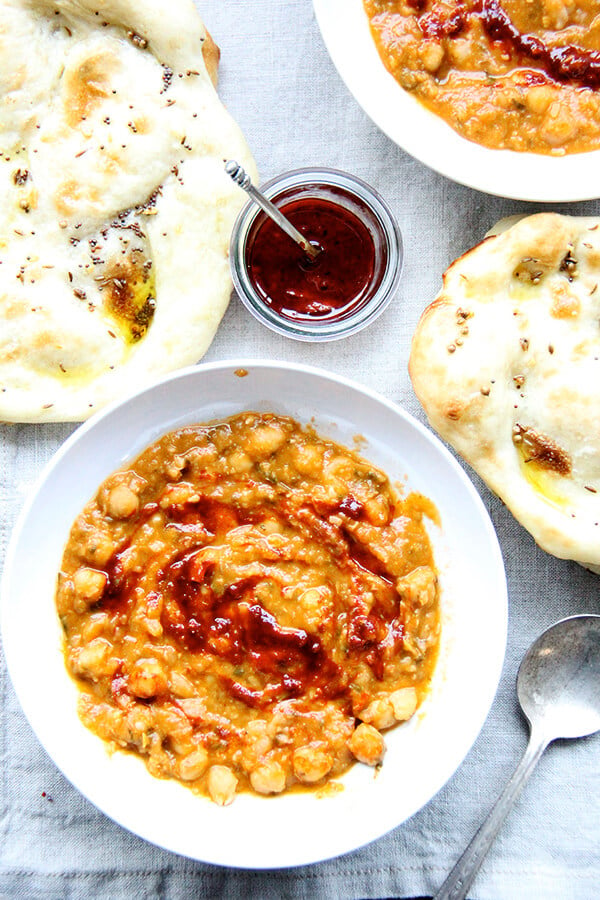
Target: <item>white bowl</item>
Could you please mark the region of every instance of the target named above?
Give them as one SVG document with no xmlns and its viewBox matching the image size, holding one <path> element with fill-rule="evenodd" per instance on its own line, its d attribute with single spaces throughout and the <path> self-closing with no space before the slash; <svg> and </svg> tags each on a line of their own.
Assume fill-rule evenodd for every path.
<svg viewBox="0 0 600 900">
<path fill-rule="evenodd" d="M 463 471 L 435 436 L 395 405 L 349 381 L 313 368 L 281 363 L 242 360 L 206 365 L 179 372 L 95 416 L 72 436 L 50 462 L 16 526 L 8 552 L 2 587 L 2 629 L 6 660 L 20 702 L 41 743 L 65 775 L 94 804 L 120 824 L 153 843 L 195 859 L 228 866 L 266 868 L 306 864 L 347 852 L 384 834 L 420 809 L 456 770 L 482 727 L 499 681 L 505 648 L 507 607 L 505 574 L 496 535 L 481 501 Z M 76 712 L 77 689 L 65 670 L 54 592 L 63 549 L 73 520 L 102 481 L 162 434 L 183 425 L 232 415 L 244 410 L 272 411 L 315 424 L 320 433 L 351 447 L 357 434 L 367 439 L 360 452 L 396 479 L 432 498 L 440 514 L 443 528 L 430 528 L 442 586 L 442 648 L 430 694 L 414 719 L 386 735 L 389 750 L 380 774 L 358 764 L 343 777 L 344 791 L 323 800 L 308 792 L 267 799 L 241 794 L 229 808 L 220 808 L 176 783 L 152 778 L 139 758 L 119 752 L 109 755 L 103 742 L 81 725 Z"/>
<path fill-rule="evenodd" d="M 600 151 L 572 154 L 560 157 L 485 148 L 462 137 L 400 86 L 383 65 L 372 38 L 362 0 L 313 0 L 315 12 L 327 49 L 344 82 L 364 110 L 383 132 L 408 153 L 439 173 L 462 184 L 493 194 L 513 199 L 544 202 L 578 201 L 600 197 Z"/>
</svg>

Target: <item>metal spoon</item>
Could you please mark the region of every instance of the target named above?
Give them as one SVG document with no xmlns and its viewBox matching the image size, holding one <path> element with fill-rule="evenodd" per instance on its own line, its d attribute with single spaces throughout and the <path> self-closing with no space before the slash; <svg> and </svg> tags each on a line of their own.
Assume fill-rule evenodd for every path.
<svg viewBox="0 0 600 900">
<path fill-rule="evenodd" d="M 323 252 L 321 247 L 308 241 L 280 211 L 275 205 L 253 186 L 250 177 L 240 165 L 234 159 L 226 162 L 225 169 L 235 183 L 243 189 L 283 231 L 299 245 L 309 258 L 313 261 Z"/>
<path fill-rule="evenodd" d="M 565 619 L 548 628 L 532 645 L 522 661 L 517 678 L 518 699 L 530 725 L 530 739 L 523 758 L 490 813 L 449 875 L 433 900 L 464 900 L 484 858 L 520 792 L 548 744 L 558 738 L 574 738 L 586 736 L 600 730 L 600 615 L 582 615 Z"/>
</svg>

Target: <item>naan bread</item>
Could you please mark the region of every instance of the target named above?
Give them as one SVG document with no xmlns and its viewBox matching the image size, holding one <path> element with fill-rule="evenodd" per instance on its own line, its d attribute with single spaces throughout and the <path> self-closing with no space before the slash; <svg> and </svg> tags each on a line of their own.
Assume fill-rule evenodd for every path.
<svg viewBox="0 0 600 900">
<path fill-rule="evenodd" d="M 570 217 L 544 213 L 524 219 L 486 240 L 453 263 L 445 274 L 441 293 L 424 312 L 413 339 L 410 368 L 414 389 L 434 428 L 471 464 L 543 549 L 558 557 L 576 560 L 589 567 L 600 566 L 600 219 Z"/>
<path fill-rule="evenodd" d="M 237 158 L 253 174 L 254 164 L 240 131 L 221 105 L 212 83 L 218 57 L 191 0 L 0 0 L 0 421 L 81 420 L 107 402 L 173 369 L 197 361 L 208 348 L 231 295 L 228 248 L 232 223 L 245 197 L 223 171 L 224 158 Z"/>
</svg>

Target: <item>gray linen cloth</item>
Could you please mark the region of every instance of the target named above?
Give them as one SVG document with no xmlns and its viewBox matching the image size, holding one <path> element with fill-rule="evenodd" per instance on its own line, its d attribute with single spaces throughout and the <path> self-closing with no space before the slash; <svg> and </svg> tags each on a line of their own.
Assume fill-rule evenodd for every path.
<svg viewBox="0 0 600 900">
<path fill-rule="evenodd" d="M 1 714 L 0 751 L 0 898 L 124 900 L 128 898 L 339 898 L 410 897 L 431 894 L 439 886 L 513 770 L 526 743 L 526 728 L 516 704 L 514 685 L 519 661 L 532 640 L 550 623 L 569 614 L 598 611 L 599 578 L 573 564 L 544 555 L 496 498 L 474 477 L 497 530 L 505 558 L 510 596 L 508 651 L 498 695 L 482 733 L 459 771 L 431 802 L 412 819 L 372 845 L 335 860 L 298 869 L 263 873 L 204 866 L 154 847 L 121 829 L 76 792 L 42 751 L 18 705 L 4 667 L 0 668 Z M 326 345 L 306 345 L 273 335 L 253 320 L 234 297 L 206 360 L 265 357 L 318 365 L 359 380 L 393 400 L 424 421 L 406 372 L 410 338 L 421 311 L 439 290 L 441 274 L 450 261 L 474 244 L 497 219 L 514 212 L 535 211 L 531 205 L 490 197 L 449 182 L 410 158 L 379 132 L 347 92 L 324 49 L 309 0 L 204 0 L 198 6 L 222 50 L 221 95 L 247 135 L 264 180 L 282 171 L 304 165 L 327 165 L 348 170 L 372 183 L 394 208 L 405 238 L 405 268 L 399 292 L 389 309 L 370 329 L 348 340 Z M 484 864 L 470 895 L 478 900 L 594 900 L 600 893 L 600 737 L 551 745 Z M 14 519 L 42 467 L 73 429 L 70 425 L 0 427 L 0 553 L 3 558 Z M 600 202 L 559 207 L 559 211 L 590 215 L 600 213 Z"/>
</svg>

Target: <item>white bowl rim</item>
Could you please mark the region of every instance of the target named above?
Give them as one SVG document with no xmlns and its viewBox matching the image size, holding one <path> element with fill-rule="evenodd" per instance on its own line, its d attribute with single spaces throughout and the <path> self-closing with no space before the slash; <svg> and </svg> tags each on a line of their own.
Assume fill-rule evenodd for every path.
<svg viewBox="0 0 600 900">
<path fill-rule="evenodd" d="M 412 156 L 440 174 L 463 185 L 491 194 L 517 200 L 546 203 L 573 202 L 600 198 L 600 150 L 570 154 L 561 157 L 486 148 L 464 138 L 402 88 L 384 67 L 370 34 L 367 17 L 361 0 L 313 0 L 315 13 L 325 45 L 340 76 L 358 103 L 377 126 L 394 142 Z"/>
<path fill-rule="evenodd" d="M 10 540 L 0 587 L 0 625 L 7 667 L 16 693 L 25 714 L 42 746 L 68 780 L 93 804 L 110 818 L 133 833 L 163 848 L 199 861 L 236 868 L 271 869 L 311 864 L 355 850 L 382 836 L 414 814 L 434 796 L 452 776 L 467 754 L 482 728 L 496 693 L 503 666 L 507 632 L 508 606 L 507 587 L 501 551 L 495 531 L 481 499 L 465 472 L 435 434 L 395 403 L 352 380 L 313 366 L 262 359 L 241 358 L 192 366 L 173 373 L 100 411 L 76 430 L 59 449 L 45 467 L 19 515 Z M 17 648 L 12 639 L 8 595 L 14 562 L 21 536 L 39 492 L 65 458 L 86 434 L 121 409 L 179 380 L 202 377 L 205 372 L 236 372 L 262 369 L 315 376 L 364 395 L 398 417 L 428 442 L 452 470 L 480 515 L 479 525 L 485 530 L 495 575 L 501 576 L 495 586 L 496 594 L 494 612 L 494 645 L 489 656 L 489 669 L 483 682 L 476 716 L 470 720 L 458 753 L 436 776 L 428 787 L 428 797 L 398 818 L 387 815 L 374 825 L 367 820 L 357 822 L 356 835 L 350 842 L 332 835 L 331 845 L 316 854 L 314 845 L 308 853 L 297 847 L 281 858 L 273 859 L 269 853 L 261 855 L 254 850 L 236 857 L 226 852 L 182 849 L 178 840 L 173 840 L 161 825 L 144 820 L 122 807 L 117 815 L 106 801 L 101 788 L 97 789 L 89 777 L 63 768 L 60 740 L 48 731 L 40 728 L 39 711 L 25 694 L 20 681 L 14 677 Z M 235 802 L 279 803 L 287 797 L 270 800 L 242 795 Z M 144 772 L 154 785 L 174 785 L 152 778 L 143 768 Z M 98 744 L 102 743 L 81 725 L 81 731 Z M 204 802 L 182 787 L 183 793 L 193 797 L 194 803 Z M 315 794 L 296 794 L 289 797 L 311 797 Z M 130 755 L 116 753 L 116 757 L 131 759 Z M 208 808 L 217 808 L 207 801 Z M 163 426 L 161 434 L 170 428 Z M 65 669 L 65 680 L 70 681 Z"/>
</svg>

